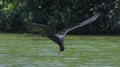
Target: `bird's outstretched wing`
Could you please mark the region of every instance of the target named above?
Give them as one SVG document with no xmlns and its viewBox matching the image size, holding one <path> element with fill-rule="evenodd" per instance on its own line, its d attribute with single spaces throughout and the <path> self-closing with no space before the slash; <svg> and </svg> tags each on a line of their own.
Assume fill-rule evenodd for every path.
<svg viewBox="0 0 120 67">
<path fill-rule="evenodd" d="M 38 33 L 42 36 L 45 36 L 54 35 L 54 34 L 46 25 L 34 23 L 30 23 L 24 22 L 25 25 L 33 31 Z"/>
<path fill-rule="evenodd" d="M 96 20 L 101 14 L 102 13 L 96 13 L 95 15 L 88 19 L 84 21 L 78 25 L 77 25 L 73 27 L 66 28 L 57 33 L 55 34 L 59 36 L 61 35 L 64 36 L 70 31 L 77 28 L 82 27 Z"/>
</svg>

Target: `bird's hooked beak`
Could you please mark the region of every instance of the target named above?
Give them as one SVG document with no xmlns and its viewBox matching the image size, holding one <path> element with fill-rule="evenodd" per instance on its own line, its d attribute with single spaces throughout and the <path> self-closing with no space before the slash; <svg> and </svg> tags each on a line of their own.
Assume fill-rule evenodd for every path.
<svg viewBox="0 0 120 67">
<path fill-rule="evenodd" d="M 58 53 L 57 57 L 58 56 L 60 56 L 60 54 L 61 50 L 59 48 Z"/>
<path fill-rule="evenodd" d="M 60 53 L 64 51 L 65 47 L 64 49 L 64 45 L 63 47 L 60 47 L 58 51 L 58 56 L 60 56 Z"/>
</svg>

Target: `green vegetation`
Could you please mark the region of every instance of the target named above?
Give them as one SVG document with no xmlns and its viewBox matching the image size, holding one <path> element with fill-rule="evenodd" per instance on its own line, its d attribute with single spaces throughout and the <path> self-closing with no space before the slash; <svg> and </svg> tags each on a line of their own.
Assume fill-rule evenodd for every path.
<svg viewBox="0 0 120 67">
<path fill-rule="evenodd" d="M 93 23 L 79 30 L 74 31 L 73 33 L 78 34 L 81 32 L 85 34 L 87 32 L 88 34 L 88 32 L 93 34 L 93 33 L 97 34 L 102 33 L 110 33 L 108 34 L 116 33 L 120 33 L 119 20 L 120 12 L 119 14 L 120 10 L 119 6 L 120 2 L 119 0 L 28 0 L 0 0 L 0 32 L 26 32 L 27 30 L 18 20 L 24 21 L 27 22 L 39 23 L 47 25 L 51 27 L 54 32 L 55 30 L 55 32 L 64 28 L 79 24 L 81 22 L 92 16 L 92 15 L 97 12 L 101 12 L 104 14 L 96 21 L 95 22 L 97 23 Z"/>
<path fill-rule="evenodd" d="M 12 34 L 0 33 L 0 67 L 120 67 L 120 63 L 119 65 L 120 59 L 120 44 L 120 36 L 80 36 L 72 35 L 74 36 L 69 35 L 65 37 L 65 51 L 61 53 L 61 56 L 57 57 L 58 46 L 48 38 L 39 36 L 33 36 L 25 34 Z M 95 14 L 97 12 L 101 12 L 102 16 L 93 23 L 86 26 L 70 32 L 72 34 L 115 34 L 113 33 L 118 34 L 120 33 L 120 0 L 0 0 L 0 32 L 15 33 L 21 33 L 25 32 L 29 33 L 32 32 L 31 30 L 26 28 L 20 21 L 36 23 L 44 24 L 49 26 L 55 32 L 64 28 L 76 25 Z"/>
<path fill-rule="evenodd" d="M 38 36 L 33 36 L 22 34 L 0 34 L 0 67 L 120 67 L 120 48 L 120 36 L 83 36 L 74 36 L 76 35 L 70 36 L 70 35 L 65 37 L 65 46 L 66 48 L 64 52 L 60 54 L 62 55 L 60 56 L 55 56 L 57 55 L 58 47 L 55 43 L 48 39 L 49 38 Z"/>
</svg>

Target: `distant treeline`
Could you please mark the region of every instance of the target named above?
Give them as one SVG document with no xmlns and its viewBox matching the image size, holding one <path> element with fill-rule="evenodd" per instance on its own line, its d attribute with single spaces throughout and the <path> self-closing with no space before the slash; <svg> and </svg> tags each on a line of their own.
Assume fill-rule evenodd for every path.
<svg viewBox="0 0 120 67">
<path fill-rule="evenodd" d="M 102 16 L 93 23 L 90 24 L 86 26 L 75 30 L 70 33 L 73 34 L 119 34 L 120 32 L 120 11 L 119 6 L 120 8 L 120 4 L 119 0 L 0 0 L 0 32 L 18 32 L 20 33 L 25 32 L 29 32 L 32 30 L 27 29 L 23 24 L 18 21 L 20 20 L 26 22 L 38 23 L 47 25 L 55 32 L 56 32 L 64 28 L 76 25 L 85 20 L 93 15 L 97 12 L 101 12 L 102 14 Z"/>
</svg>

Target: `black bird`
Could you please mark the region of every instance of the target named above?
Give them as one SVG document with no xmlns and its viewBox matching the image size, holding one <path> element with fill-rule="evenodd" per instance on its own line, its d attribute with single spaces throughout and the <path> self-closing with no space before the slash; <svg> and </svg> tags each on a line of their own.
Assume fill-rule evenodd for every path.
<svg viewBox="0 0 120 67">
<path fill-rule="evenodd" d="M 60 48 L 59 49 L 59 53 L 63 51 L 64 51 L 65 47 L 64 49 L 64 37 L 68 32 L 77 28 L 82 27 L 96 20 L 101 14 L 102 13 L 96 13 L 95 15 L 88 19 L 82 22 L 78 25 L 72 27 L 66 28 L 55 34 L 50 30 L 51 29 L 46 26 L 46 25 L 34 23 L 28 23 L 24 22 L 25 25 L 34 31 L 38 33 L 40 33 L 40 35 L 45 36 L 49 38 L 53 41 L 58 44 Z"/>
</svg>

